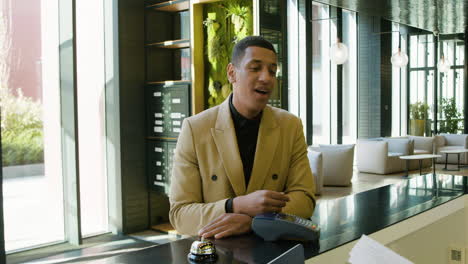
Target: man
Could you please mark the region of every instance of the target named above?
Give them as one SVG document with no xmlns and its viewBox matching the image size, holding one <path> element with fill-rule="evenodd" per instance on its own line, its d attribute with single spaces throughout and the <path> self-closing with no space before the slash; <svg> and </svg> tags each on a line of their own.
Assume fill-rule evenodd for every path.
<svg viewBox="0 0 468 264">
<path fill-rule="evenodd" d="M 227 68 L 228 79 L 233 86 L 233 93 L 220 105 L 188 118 L 184 121 L 175 152 L 171 183 L 170 202 L 170 221 L 177 231 L 183 234 L 220 238 L 250 232 L 252 219 L 255 215 L 266 212 L 282 212 L 310 218 L 315 207 L 314 184 L 307 156 L 307 148 L 300 119 L 285 111 L 266 105 L 276 83 L 277 60 L 276 53 L 271 43 L 258 36 L 251 36 L 239 41 L 233 49 L 232 61 Z"/>
</svg>

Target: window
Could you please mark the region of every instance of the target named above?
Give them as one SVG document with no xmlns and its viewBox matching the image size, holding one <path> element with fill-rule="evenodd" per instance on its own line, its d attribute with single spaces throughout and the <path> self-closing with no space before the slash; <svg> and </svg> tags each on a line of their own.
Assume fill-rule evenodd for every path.
<svg viewBox="0 0 468 264">
<path fill-rule="evenodd" d="M 412 117 L 410 113 L 410 122 L 408 134 L 423 136 L 423 135 L 430 136 L 435 132 L 434 123 L 434 100 L 435 78 L 435 72 L 436 68 L 434 63 L 435 59 L 434 55 L 435 37 L 431 34 L 427 34 L 425 35 L 410 35 L 409 38 L 409 87 L 409 110 L 417 104 L 425 104 L 429 107 L 427 119 L 424 123 L 424 126 L 420 130 L 415 122 L 411 121 Z"/>
<path fill-rule="evenodd" d="M 407 135 L 407 89 L 406 90 L 407 84 L 407 67 L 400 68 L 396 67 L 392 67 L 392 130 L 391 135 L 396 136 Z M 392 55 L 397 52 L 399 48 L 407 54 L 407 35 L 400 35 L 400 25 L 396 23 L 392 23 Z"/>
<path fill-rule="evenodd" d="M 356 13 L 345 10 L 343 10 L 343 41 L 348 47 L 349 56 L 347 62 L 343 66 L 343 96 L 342 103 L 343 101 L 342 110 L 343 122 L 342 143 L 345 144 L 355 143 L 357 138 L 357 32 Z"/>
<path fill-rule="evenodd" d="M 0 37 L 1 53 L 0 62 L 2 69 L 0 78 L 2 121 L 3 195 L 5 235 L 5 250 L 9 252 L 64 240 L 64 212 L 61 155 L 60 101 L 58 51 L 59 42 L 58 1 L 33 1 L 26 5 L 19 1 L 9 1 L 1 6 Z M 23 23 L 26 19 L 30 23 Z"/>
<path fill-rule="evenodd" d="M 330 9 L 328 5 L 319 4 L 314 2 L 312 6 L 312 61 L 313 65 L 312 70 L 312 103 L 313 107 L 312 112 L 312 144 L 331 144 L 331 104 L 332 100 L 331 93 L 331 68 L 329 56 L 329 51 L 331 43 L 330 34 L 330 30 L 335 27 L 334 23 L 330 19 Z M 335 43 L 336 39 L 332 41 Z"/>
<path fill-rule="evenodd" d="M 439 96 L 437 101 L 438 107 L 438 120 L 437 124 L 438 132 L 445 133 L 451 133 L 456 134 L 463 133 L 464 90 L 463 75 L 464 45 L 463 41 L 452 39 L 444 40 L 439 43 L 439 59 L 443 56 L 449 60 L 451 67 L 449 71 L 445 73 L 438 72 L 439 76 L 438 89 Z"/>
<path fill-rule="evenodd" d="M 338 9 L 317 3 L 312 3 L 312 106 L 312 144 L 321 144 L 354 143 L 357 137 L 357 34 L 356 13 L 345 10 Z M 348 47 L 348 60 L 340 67 L 330 62 L 330 46 L 337 43 L 338 27 L 341 27 L 342 37 L 341 41 Z M 336 19 L 338 12 L 341 12 L 341 25 L 340 20 Z M 342 82 L 338 83 L 338 75 L 342 74 Z"/>
<path fill-rule="evenodd" d="M 74 4 L 70 0 L 58 1 L 39 1 L 25 5 L 20 1 L 8 1 L 0 7 L 0 89 L 3 172 L 3 199 L 5 234 L 5 248 L 8 253 L 68 240 L 76 245 L 83 237 L 108 231 L 107 186 L 106 169 L 105 76 L 105 59 L 104 38 L 104 1 L 85 1 Z M 79 156 L 76 156 L 75 145 L 79 146 Z M 78 189 L 81 204 L 76 200 Z M 77 16 L 74 22 L 72 14 L 73 10 Z M 79 126 L 75 128 L 76 115 Z M 112 6 L 112 2 L 107 0 L 108 7 Z M 80 186 L 76 184 L 78 175 Z"/>
</svg>

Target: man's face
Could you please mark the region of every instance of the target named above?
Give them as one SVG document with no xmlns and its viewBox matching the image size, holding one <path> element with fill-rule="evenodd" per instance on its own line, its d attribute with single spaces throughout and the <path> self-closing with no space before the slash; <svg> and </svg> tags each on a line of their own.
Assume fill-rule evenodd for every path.
<svg viewBox="0 0 468 264">
<path fill-rule="evenodd" d="M 277 60 L 276 55 L 274 52 L 268 49 L 254 46 L 251 46 L 246 49 L 243 57 L 239 64 L 235 66 L 231 64 L 228 65 L 228 76 L 229 80 L 233 85 L 233 103 L 239 113 L 240 113 L 247 118 L 253 118 L 259 114 L 265 107 L 270 97 L 276 83 Z"/>
</svg>

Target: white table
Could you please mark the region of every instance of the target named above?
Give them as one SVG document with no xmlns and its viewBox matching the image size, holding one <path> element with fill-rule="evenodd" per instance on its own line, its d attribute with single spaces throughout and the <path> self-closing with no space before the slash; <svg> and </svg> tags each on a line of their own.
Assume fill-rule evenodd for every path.
<svg viewBox="0 0 468 264">
<path fill-rule="evenodd" d="M 435 174 L 435 159 L 441 157 L 441 155 L 431 154 L 417 154 L 419 155 L 414 155 L 400 156 L 399 158 L 403 160 L 406 160 L 406 175 L 403 177 L 408 177 L 409 173 L 409 164 L 410 160 L 417 160 L 419 161 L 419 165 L 420 175 L 422 175 L 422 160 L 425 159 L 432 159 L 433 173 L 434 176 Z"/>
<path fill-rule="evenodd" d="M 445 166 L 443 170 L 450 171 L 459 171 L 461 167 L 460 164 L 460 154 L 464 153 L 468 153 L 468 149 L 453 149 L 449 150 L 442 150 L 439 152 L 446 155 Z M 448 155 L 450 154 L 457 154 L 457 169 L 447 169 L 448 159 Z"/>
</svg>

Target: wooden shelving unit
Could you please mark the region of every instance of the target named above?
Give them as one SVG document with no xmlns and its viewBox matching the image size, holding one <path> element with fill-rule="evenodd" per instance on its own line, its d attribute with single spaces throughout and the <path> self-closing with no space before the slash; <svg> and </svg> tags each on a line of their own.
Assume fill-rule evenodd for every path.
<svg viewBox="0 0 468 264">
<path fill-rule="evenodd" d="M 146 172 L 150 203 L 150 223 L 151 229 L 180 237 L 172 226 L 168 223 L 168 194 L 173 161 L 172 160 L 178 136 L 184 119 L 192 114 L 191 110 L 192 76 L 191 72 L 192 64 L 190 23 L 191 25 L 190 10 L 191 4 L 189 0 L 175 0 L 162 2 L 145 6 L 145 77 L 144 92 L 146 115 L 145 141 L 146 145 Z"/>
</svg>

